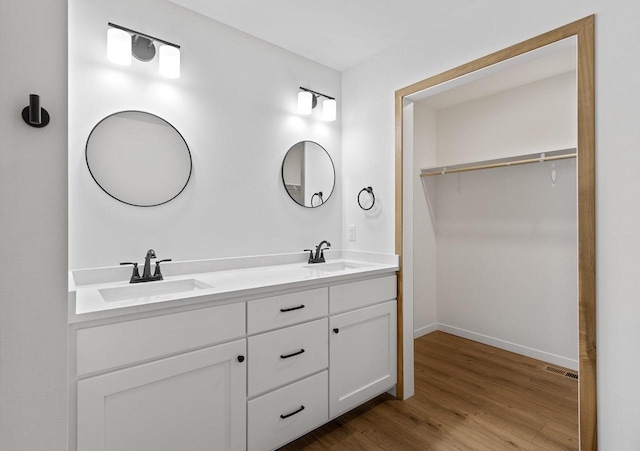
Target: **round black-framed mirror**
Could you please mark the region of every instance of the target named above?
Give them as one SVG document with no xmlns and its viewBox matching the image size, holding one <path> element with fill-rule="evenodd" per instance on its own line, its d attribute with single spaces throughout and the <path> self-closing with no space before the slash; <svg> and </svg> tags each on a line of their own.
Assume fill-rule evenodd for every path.
<svg viewBox="0 0 640 451">
<path fill-rule="evenodd" d="M 162 205 L 176 198 L 186 187 L 190 179 L 193 167 L 191 153 L 185 139 L 175 127 L 163 118 L 148 112 L 133 110 L 127 110 L 114 113 L 104 118 L 95 125 L 88 137 L 85 149 L 85 156 L 88 169 L 93 179 L 103 191 L 116 200 L 132 206 L 147 207 Z"/>
<path fill-rule="evenodd" d="M 308 208 L 316 208 L 326 203 L 332 194 L 335 186 L 335 167 L 329 154 L 324 147 L 313 141 L 305 140 L 294 144 L 287 152 L 282 162 L 281 173 L 283 185 L 290 198 L 299 205 Z"/>
</svg>

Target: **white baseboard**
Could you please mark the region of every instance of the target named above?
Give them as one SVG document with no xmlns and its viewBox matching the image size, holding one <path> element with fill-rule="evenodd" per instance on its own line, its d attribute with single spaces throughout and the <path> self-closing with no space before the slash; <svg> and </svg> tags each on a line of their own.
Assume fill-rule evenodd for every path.
<svg viewBox="0 0 640 451">
<path fill-rule="evenodd" d="M 439 330 L 457 336 L 492 346 L 501 349 L 519 354 L 573 370 L 578 371 L 578 361 L 561 356 L 549 353 L 510 342 L 444 324 L 439 323 L 428 326 L 426 328 L 437 327 L 432 330 Z M 415 331 L 413 336 L 417 338 L 416 333 L 419 331 Z"/>
<path fill-rule="evenodd" d="M 438 325 L 437 323 L 433 323 L 431 324 L 423 327 L 417 328 L 419 329 L 414 330 L 414 339 L 418 338 L 425 335 L 435 331 L 438 330 Z"/>
</svg>

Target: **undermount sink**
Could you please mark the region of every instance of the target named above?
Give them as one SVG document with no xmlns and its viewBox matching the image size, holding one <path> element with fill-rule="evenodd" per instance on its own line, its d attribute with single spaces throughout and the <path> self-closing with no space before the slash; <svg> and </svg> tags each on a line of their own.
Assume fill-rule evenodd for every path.
<svg viewBox="0 0 640 451">
<path fill-rule="evenodd" d="M 334 262 L 313 264 L 305 265 L 305 268 L 331 273 L 332 272 L 346 272 L 350 270 L 359 269 L 367 266 L 362 264 L 352 262 L 338 261 L 339 262 Z"/>
<path fill-rule="evenodd" d="M 184 293 L 198 290 L 214 288 L 210 285 L 202 282 L 196 279 L 183 279 L 185 280 L 163 281 L 143 283 L 132 285 L 109 288 L 104 288 L 98 290 L 103 299 L 107 302 L 122 301 L 139 299 L 154 298 L 180 293 Z"/>
</svg>

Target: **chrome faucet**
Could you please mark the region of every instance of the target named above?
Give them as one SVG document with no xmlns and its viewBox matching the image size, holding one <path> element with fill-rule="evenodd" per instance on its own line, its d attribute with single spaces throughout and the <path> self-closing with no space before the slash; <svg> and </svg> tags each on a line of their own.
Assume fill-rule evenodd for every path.
<svg viewBox="0 0 640 451">
<path fill-rule="evenodd" d="M 305 252 L 310 252 L 310 255 L 308 261 L 309 264 L 316 263 L 324 263 L 325 261 L 324 254 L 324 250 L 330 248 L 331 244 L 326 240 L 321 242 L 317 247 L 316 245 L 315 256 L 312 249 L 305 249 Z M 326 248 L 322 247 L 326 244 Z"/>
<path fill-rule="evenodd" d="M 163 276 L 160 269 L 160 263 L 170 261 L 171 259 L 156 260 L 153 276 L 151 273 L 150 260 L 157 257 L 153 249 L 149 249 L 146 254 L 142 277 L 139 274 L 138 267 L 138 263 L 134 262 L 121 262 L 120 265 L 133 265 L 133 270 L 130 283 L 137 283 L 163 280 Z"/>
</svg>

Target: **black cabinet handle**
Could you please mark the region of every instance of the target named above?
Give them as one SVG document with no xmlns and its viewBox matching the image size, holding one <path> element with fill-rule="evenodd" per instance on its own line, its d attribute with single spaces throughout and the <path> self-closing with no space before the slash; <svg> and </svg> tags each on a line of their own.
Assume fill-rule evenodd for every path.
<svg viewBox="0 0 640 451">
<path fill-rule="evenodd" d="M 304 405 L 303 404 L 300 408 L 295 411 L 288 414 L 281 414 L 280 417 L 281 419 L 285 419 L 299 413 L 305 409 Z"/>
<path fill-rule="evenodd" d="M 242 355 L 239 355 L 237 358 L 238 362 L 242 363 L 245 359 L 246 358 Z"/>
<path fill-rule="evenodd" d="M 334 328 L 333 331 L 336 335 L 337 334 L 339 333 L 339 328 Z"/>
<path fill-rule="evenodd" d="M 294 353 L 286 355 L 280 355 L 281 360 L 282 359 L 286 359 L 294 356 L 299 355 L 305 352 L 305 349 L 302 349 Z"/>
<path fill-rule="evenodd" d="M 286 308 L 282 308 L 281 307 L 280 312 L 287 312 L 301 309 L 305 308 L 305 305 L 304 304 L 294 307 Z"/>
</svg>

